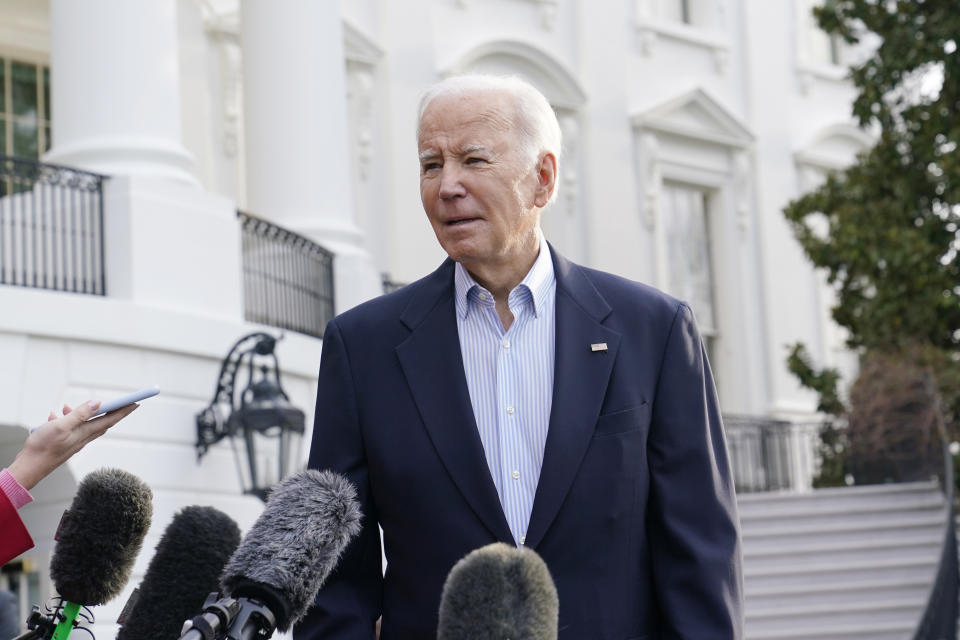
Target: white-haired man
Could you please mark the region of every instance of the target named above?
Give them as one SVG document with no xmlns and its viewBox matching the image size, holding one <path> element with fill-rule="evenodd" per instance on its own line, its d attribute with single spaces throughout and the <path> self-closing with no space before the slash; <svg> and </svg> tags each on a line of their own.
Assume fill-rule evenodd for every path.
<svg viewBox="0 0 960 640">
<path fill-rule="evenodd" d="M 421 201 L 437 238 L 449 257 L 434 273 L 396 292 L 360 306 L 330 321 L 324 340 L 310 466 L 343 472 L 356 484 L 365 516 L 363 533 L 351 545 L 295 636 L 298 640 L 370 638 L 381 614 L 383 639 L 435 638 L 440 591 L 449 569 L 469 551 L 497 541 L 530 547 L 546 561 L 559 591 L 559 637 L 570 640 L 658 638 L 733 639 L 742 635 L 740 548 L 736 511 L 713 380 L 692 314 L 686 305 L 646 286 L 569 263 L 545 242 L 539 224 L 541 213 L 556 194 L 561 131 L 545 97 L 515 77 L 461 76 L 442 81 L 423 96 L 418 129 Z M 381 575 L 380 525 L 389 566 Z"/>
</svg>

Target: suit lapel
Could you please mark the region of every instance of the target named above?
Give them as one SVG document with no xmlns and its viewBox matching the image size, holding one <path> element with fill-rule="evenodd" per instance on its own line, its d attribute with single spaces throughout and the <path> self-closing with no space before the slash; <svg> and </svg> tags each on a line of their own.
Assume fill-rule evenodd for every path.
<svg viewBox="0 0 960 640">
<path fill-rule="evenodd" d="M 424 282 L 424 286 L 402 314 L 401 319 L 411 330 L 410 337 L 396 348 L 397 355 L 431 441 L 451 477 L 473 510 L 498 540 L 509 542 L 513 540 L 489 471 L 473 413 L 464 371 L 455 315 L 453 292 L 453 263 L 449 259 Z"/>
<path fill-rule="evenodd" d="M 603 326 L 601 322 L 612 310 L 580 268 L 552 251 L 557 282 L 555 360 L 554 388 L 550 420 L 542 467 L 525 542 L 526 546 L 533 548 L 540 542 L 556 516 L 572 484 L 592 437 L 620 342 L 620 334 Z M 591 344 L 606 343 L 607 351 L 591 351 Z"/>
</svg>

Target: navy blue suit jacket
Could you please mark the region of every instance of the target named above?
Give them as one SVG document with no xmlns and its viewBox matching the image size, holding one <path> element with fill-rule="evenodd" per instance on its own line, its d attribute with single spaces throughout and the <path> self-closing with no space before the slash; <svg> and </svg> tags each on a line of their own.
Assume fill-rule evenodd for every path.
<svg viewBox="0 0 960 640">
<path fill-rule="evenodd" d="M 663 638 L 732 639 L 742 637 L 742 585 L 738 520 L 715 389 L 701 340 L 689 307 L 650 287 L 571 263 L 553 252 L 557 286 L 554 396 L 542 468 L 525 543 L 544 558 L 559 589 L 561 640 Z M 297 640 L 371 640 L 376 617 L 383 615 L 382 640 L 434 640 L 441 588 L 452 565 L 470 551 L 495 541 L 514 543 L 487 465 L 469 399 L 454 313 L 454 264 L 448 259 L 434 273 L 400 290 L 352 309 L 329 323 L 323 344 L 310 468 L 331 468 L 346 475 L 357 487 L 365 519 L 362 533 L 350 546 L 295 634 Z M 382 528 L 388 568 L 382 577 L 379 524 Z M 607 351 L 591 351 L 594 343 L 606 343 Z"/>
</svg>

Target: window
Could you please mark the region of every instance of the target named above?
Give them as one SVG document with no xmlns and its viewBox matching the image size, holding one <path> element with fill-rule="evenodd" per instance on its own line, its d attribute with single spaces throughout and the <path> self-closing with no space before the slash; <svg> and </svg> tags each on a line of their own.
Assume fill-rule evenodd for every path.
<svg viewBox="0 0 960 640">
<path fill-rule="evenodd" d="M 818 63 L 833 65 L 840 65 L 844 64 L 845 44 L 840 36 L 836 34 L 828 34 L 822 31 L 818 27 L 814 27 L 815 30 L 810 33 L 810 49 L 812 60 Z"/>
<path fill-rule="evenodd" d="M 49 66 L 0 57 L 0 154 L 11 155 L 36 159 L 50 147 L 50 81 Z"/>
<path fill-rule="evenodd" d="M 838 34 L 829 34 L 822 30 L 813 14 L 814 7 L 822 4 L 822 0 L 801 0 L 797 5 L 797 27 L 799 31 L 798 43 L 801 61 L 808 64 L 832 66 L 841 66 L 847 63 L 850 51 L 849 47 Z"/>
<path fill-rule="evenodd" d="M 691 9 L 691 0 L 661 0 L 660 5 L 661 17 L 667 21 L 683 23 L 688 25 L 693 24 Z"/>
<path fill-rule="evenodd" d="M 708 349 L 708 356 L 713 360 L 713 347 L 718 333 L 714 300 L 714 281 L 711 256 L 707 192 L 699 188 L 673 183 L 664 183 L 662 197 L 662 218 L 666 239 L 667 289 L 669 293 L 689 303 L 695 314 L 700 330 Z"/>
<path fill-rule="evenodd" d="M 754 346 L 762 315 L 757 310 L 762 272 L 755 254 L 739 250 L 754 241 L 752 194 L 752 132 L 707 92 L 698 88 L 676 96 L 663 103 L 630 116 L 635 130 L 635 153 L 638 214 L 648 233 L 650 251 L 637 254 L 652 269 L 652 282 L 661 289 L 688 302 L 695 314 L 716 381 L 721 404 L 727 411 L 748 413 L 766 401 L 765 390 L 747 382 L 764 367 L 764 354 Z"/>
<path fill-rule="evenodd" d="M 638 44 L 643 55 L 653 55 L 658 41 L 662 39 L 683 46 L 701 50 L 712 56 L 717 73 L 725 73 L 730 56 L 732 27 L 729 23 L 722 4 L 714 0 L 635 0 L 636 21 L 635 25 L 639 36 Z"/>
</svg>

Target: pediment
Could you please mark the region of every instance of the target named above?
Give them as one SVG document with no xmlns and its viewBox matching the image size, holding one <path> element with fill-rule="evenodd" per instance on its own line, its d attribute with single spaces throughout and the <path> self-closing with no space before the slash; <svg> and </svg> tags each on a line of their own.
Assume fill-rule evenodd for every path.
<svg viewBox="0 0 960 640">
<path fill-rule="evenodd" d="M 671 100 L 633 115 L 632 120 L 634 127 L 652 130 L 729 147 L 744 147 L 749 145 L 755 140 L 749 129 L 703 89 L 696 88 Z"/>
<path fill-rule="evenodd" d="M 876 140 L 871 134 L 851 123 L 841 123 L 826 127 L 816 134 L 808 144 L 795 152 L 794 156 L 797 164 L 832 170 L 836 170 L 846 168 L 854 162 L 857 154 L 870 148 L 875 144 Z"/>
<path fill-rule="evenodd" d="M 342 22 L 345 54 L 346 59 L 355 62 L 371 65 L 376 64 L 383 56 L 384 52 L 373 40 L 344 18 Z"/>
<path fill-rule="evenodd" d="M 453 62 L 441 68 L 440 75 L 445 77 L 461 73 L 485 73 L 497 75 L 517 75 L 529 82 L 543 93 L 554 108 L 577 109 L 586 102 L 586 96 L 575 76 L 565 65 L 546 51 L 530 43 L 514 40 L 495 40 L 480 44 L 457 56 Z"/>
</svg>

